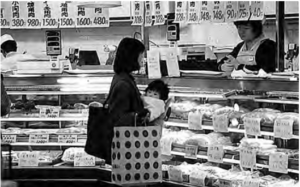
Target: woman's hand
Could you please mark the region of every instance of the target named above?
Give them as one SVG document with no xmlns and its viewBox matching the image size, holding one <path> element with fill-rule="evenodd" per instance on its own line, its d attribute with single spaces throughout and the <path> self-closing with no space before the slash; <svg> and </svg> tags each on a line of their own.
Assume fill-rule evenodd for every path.
<svg viewBox="0 0 300 187">
<path fill-rule="evenodd" d="M 233 71 L 234 68 L 237 69 L 239 65 L 239 63 L 233 56 L 229 55 L 227 56 L 227 60 L 225 60 L 225 63 L 221 66 L 221 70 L 226 72 L 230 72 Z"/>
</svg>

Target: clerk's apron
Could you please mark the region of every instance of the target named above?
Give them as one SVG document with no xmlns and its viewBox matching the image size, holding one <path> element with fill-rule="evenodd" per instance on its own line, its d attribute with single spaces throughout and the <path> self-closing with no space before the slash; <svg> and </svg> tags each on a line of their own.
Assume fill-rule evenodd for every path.
<svg viewBox="0 0 300 187">
<path fill-rule="evenodd" d="M 236 59 L 239 63 L 239 64 L 250 65 L 255 65 L 257 64 L 255 58 L 255 57 L 257 50 L 259 47 L 267 38 L 262 35 L 258 38 L 257 38 L 255 43 L 250 50 L 247 50 L 246 45 L 246 43 L 244 43 L 240 50 Z"/>
</svg>

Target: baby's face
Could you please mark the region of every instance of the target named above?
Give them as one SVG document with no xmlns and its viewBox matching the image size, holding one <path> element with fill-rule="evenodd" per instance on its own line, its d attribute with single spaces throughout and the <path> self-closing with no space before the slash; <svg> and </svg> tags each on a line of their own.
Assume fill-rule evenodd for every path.
<svg viewBox="0 0 300 187">
<path fill-rule="evenodd" d="M 146 93 L 146 96 L 158 99 L 160 99 L 160 94 L 158 92 L 150 90 L 149 89 Z"/>
</svg>

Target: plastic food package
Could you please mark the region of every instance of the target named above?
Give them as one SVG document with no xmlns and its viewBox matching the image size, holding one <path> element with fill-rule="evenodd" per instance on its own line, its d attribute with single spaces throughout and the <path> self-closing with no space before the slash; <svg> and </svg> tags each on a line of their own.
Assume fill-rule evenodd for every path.
<svg viewBox="0 0 300 187">
<path fill-rule="evenodd" d="M 170 104 L 171 110 L 171 116 L 173 117 L 185 119 L 188 119 L 188 113 L 196 109 L 194 108 L 197 107 L 200 103 L 196 101 L 181 101 L 183 102 L 172 103 Z"/>
<path fill-rule="evenodd" d="M 165 104 L 162 100 L 150 97 L 145 97 L 147 96 L 143 97 L 143 100 L 145 108 L 149 110 L 150 114 L 150 122 L 151 122 L 159 117 L 164 113 L 165 113 Z"/>
<path fill-rule="evenodd" d="M 249 112 L 251 113 L 247 113 L 242 116 L 242 118 L 243 122 L 245 118 L 260 118 L 262 119 L 261 124 L 264 125 L 264 124 L 267 125 L 273 125 L 274 122 L 276 118 L 279 114 L 280 113 L 268 112 Z"/>
<path fill-rule="evenodd" d="M 85 152 L 84 149 L 85 148 L 69 148 L 65 150 L 63 154 L 62 160 L 65 162 L 74 162 L 75 154 L 78 152 Z"/>
<path fill-rule="evenodd" d="M 66 128 L 58 130 L 56 133 L 60 134 L 64 133 L 69 134 L 75 133 L 73 134 L 87 134 L 87 129 L 81 128 L 76 128 L 72 127 L 70 128 Z"/>
</svg>

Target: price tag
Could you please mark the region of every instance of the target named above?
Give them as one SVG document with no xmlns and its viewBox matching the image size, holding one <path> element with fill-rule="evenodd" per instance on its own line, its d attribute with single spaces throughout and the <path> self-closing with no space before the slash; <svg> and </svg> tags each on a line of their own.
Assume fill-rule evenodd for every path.
<svg viewBox="0 0 300 187">
<path fill-rule="evenodd" d="M 95 8 L 95 13 L 93 19 L 93 27 L 109 27 L 110 23 L 109 18 L 109 9 L 107 8 Z"/>
<path fill-rule="evenodd" d="M 223 163 L 223 157 L 224 153 L 223 146 L 221 145 L 210 145 L 208 148 L 208 154 L 207 152 L 208 160 L 208 161 L 218 163 Z"/>
<path fill-rule="evenodd" d="M 180 170 L 176 168 L 171 166 L 170 168 L 169 166 L 168 172 L 169 176 L 169 180 L 171 181 L 178 182 L 182 182 L 183 180 L 183 178 L 181 170 Z"/>
<path fill-rule="evenodd" d="M 290 119 L 276 119 L 274 123 L 274 137 L 285 139 L 291 139 L 293 136 L 293 126 L 294 120 Z"/>
<path fill-rule="evenodd" d="M 140 1 L 134 1 L 134 6 L 133 6 L 134 8 L 133 21 L 132 25 L 143 25 L 144 21 L 144 2 Z"/>
<path fill-rule="evenodd" d="M 29 137 L 29 143 L 40 144 L 44 144 L 49 142 L 49 134 L 30 134 Z"/>
<path fill-rule="evenodd" d="M 57 108 L 41 108 L 40 111 L 40 118 L 58 118 L 59 116 L 60 110 Z"/>
<path fill-rule="evenodd" d="M 212 12 L 210 10 L 210 1 L 201 1 L 200 8 L 200 17 L 199 22 L 209 22 L 212 18 L 212 14 L 211 16 Z"/>
<path fill-rule="evenodd" d="M 269 155 L 269 171 L 281 173 L 288 173 L 288 155 L 284 153 L 273 153 Z"/>
<path fill-rule="evenodd" d="M 155 7 L 154 8 L 154 12 L 155 18 L 154 25 L 164 25 L 165 23 L 165 18 L 162 12 L 163 12 L 162 9 L 163 9 L 162 2 L 163 1 L 155 1 L 154 3 Z"/>
<path fill-rule="evenodd" d="M 225 18 L 225 22 L 232 22 L 236 20 L 238 11 L 238 1 L 227 1 L 226 3 Z"/>
<path fill-rule="evenodd" d="M 95 157 L 87 154 L 88 153 L 82 152 L 77 152 L 75 155 L 74 162 L 74 166 L 77 167 L 86 167 L 95 166 Z"/>
<path fill-rule="evenodd" d="M 222 114 L 220 115 L 214 115 L 213 118 L 213 127 L 215 132 L 228 132 L 228 126 L 229 120 L 227 114 Z"/>
<path fill-rule="evenodd" d="M 197 159 L 198 150 L 198 146 L 190 145 L 186 145 L 185 148 L 185 156 L 183 157 L 187 158 L 192 159 Z"/>
<path fill-rule="evenodd" d="M 244 148 L 240 149 L 240 165 L 245 168 L 250 168 L 252 169 L 256 164 L 256 151 L 254 149 L 248 148 Z"/>
<path fill-rule="evenodd" d="M 203 114 L 197 110 L 198 111 L 193 112 L 189 112 L 188 117 L 188 128 L 192 130 L 202 130 L 202 124 Z"/>
<path fill-rule="evenodd" d="M 10 28 L 13 29 L 17 29 L 26 28 L 27 24 L 27 20 L 25 18 L 27 17 L 26 12 L 26 4 L 28 3 L 21 1 L 12 1 L 11 4 L 11 24 Z"/>
<path fill-rule="evenodd" d="M 187 2 L 185 1 L 176 1 L 175 14 L 175 18 L 174 23 L 182 23 L 186 22 L 187 16 Z"/>
<path fill-rule="evenodd" d="M 223 1 L 213 1 L 213 14 L 212 21 L 216 23 L 221 23 L 225 21 L 224 14 L 225 8 L 225 4 L 224 6 L 225 2 Z"/>
<path fill-rule="evenodd" d="M 42 15 L 42 28 L 58 28 L 58 23 L 60 12 L 60 4 L 59 2 L 51 1 L 44 1 L 42 7 L 43 12 Z"/>
<path fill-rule="evenodd" d="M 2 134 L 2 143 L 8 143 L 9 144 L 17 142 L 16 141 L 17 135 L 7 134 Z"/>
<path fill-rule="evenodd" d="M 145 27 L 149 27 L 152 26 L 152 2 L 150 1 L 146 1 L 145 4 Z"/>
<path fill-rule="evenodd" d="M 61 28 L 74 28 L 76 24 L 75 17 L 76 19 L 77 6 L 73 3 L 68 2 L 70 1 L 65 1 L 60 3 L 59 12 L 59 17 L 58 21 L 60 29 Z"/>
<path fill-rule="evenodd" d="M 180 77 L 180 73 L 178 61 L 177 55 L 177 51 L 176 48 L 170 48 L 166 50 L 167 52 L 166 56 L 167 56 L 166 62 L 167 66 L 168 74 L 169 77 Z"/>
<path fill-rule="evenodd" d="M 37 167 L 39 162 L 39 152 L 21 152 L 19 155 L 19 164 L 18 162 L 19 167 Z"/>
<path fill-rule="evenodd" d="M 249 20 L 250 16 L 250 2 L 248 1 L 239 1 L 238 4 L 238 21 Z"/>
<path fill-rule="evenodd" d="M 76 135 L 66 134 L 62 134 L 64 135 L 58 135 L 58 143 L 77 143 L 78 136 Z"/>
<path fill-rule="evenodd" d="M 256 136 L 260 136 L 261 134 L 260 126 L 261 124 L 261 118 L 245 118 L 244 121 L 245 128 L 246 132 L 246 134 Z"/>
<path fill-rule="evenodd" d="M 219 187 L 232 187 L 232 182 L 229 180 L 223 179 L 219 179 Z"/>
<path fill-rule="evenodd" d="M 203 171 L 193 171 L 190 175 L 189 180 L 190 184 L 196 186 L 204 186 L 202 187 L 206 186 L 205 183 L 205 179 L 207 175 L 207 173 Z"/>
<path fill-rule="evenodd" d="M 188 4 L 188 15 L 187 22 L 191 24 L 198 23 L 199 21 L 200 13 L 199 8 L 200 10 L 200 3 L 202 2 L 196 1 L 189 1 Z"/>
<path fill-rule="evenodd" d="M 166 155 L 171 155 L 172 143 L 172 139 L 170 138 L 166 139 L 163 139 L 163 141 L 161 141 L 161 154 Z"/>
<path fill-rule="evenodd" d="M 259 187 L 260 183 L 258 179 L 247 178 L 243 180 L 243 187 Z"/>
<path fill-rule="evenodd" d="M 263 20 L 264 16 L 264 7 L 263 3 L 265 2 L 262 1 L 251 1 L 251 6 L 250 8 L 251 16 L 250 20 Z"/>
<path fill-rule="evenodd" d="M 148 78 L 151 79 L 157 79 L 161 78 L 160 61 L 160 55 L 158 50 L 150 50 L 152 51 L 148 51 L 147 60 L 148 74 Z"/>
<path fill-rule="evenodd" d="M 42 11 L 43 2 L 39 1 L 27 1 L 26 4 L 26 9 L 25 7 L 26 13 L 26 19 L 27 21 L 26 28 L 33 29 L 37 29 L 41 28 L 42 24 Z"/>
<path fill-rule="evenodd" d="M 93 18 L 95 17 L 95 10 L 93 8 L 89 8 L 77 7 L 76 27 L 78 28 L 82 28 L 93 27 L 93 20 L 94 22 Z"/>
<path fill-rule="evenodd" d="M 85 116 L 85 117 L 89 115 L 89 109 L 82 109 L 82 111 L 81 111 L 83 116 Z"/>
<path fill-rule="evenodd" d="M 10 28 L 11 16 L 11 2 L 7 1 L 1 1 L 1 28 Z"/>
</svg>

